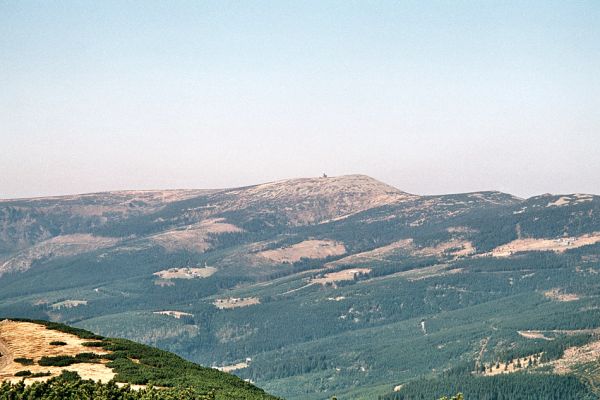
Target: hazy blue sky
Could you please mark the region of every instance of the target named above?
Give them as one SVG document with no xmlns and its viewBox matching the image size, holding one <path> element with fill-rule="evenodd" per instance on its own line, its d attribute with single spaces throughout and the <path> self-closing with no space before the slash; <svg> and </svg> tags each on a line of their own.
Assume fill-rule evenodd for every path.
<svg viewBox="0 0 600 400">
<path fill-rule="evenodd" d="M 0 198 L 124 189 L 229 187 L 292 177 L 365 173 L 412 193 L 437 193 L 498 189 L 524 196 L 546 192 L 600 192 L 600 1 L 298 1 L 71 1 L 0 1 Z"/>
</svg>

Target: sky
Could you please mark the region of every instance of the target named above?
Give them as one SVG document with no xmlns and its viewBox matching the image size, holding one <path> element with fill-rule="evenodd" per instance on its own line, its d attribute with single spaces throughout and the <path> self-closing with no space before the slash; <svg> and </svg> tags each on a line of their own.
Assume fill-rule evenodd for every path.
<svg viewBox="0 0 600 400">
<path fill-rule="evenodd" d="M 452 193 L 495 189 L 524 197 L 544 193 L 600 193 L 600 1 L 588 1 L 297 1 L 0 1 L 0 199 L 129 189 L 220 188 L 247 185 L 288 178 L 363 173 L 414 194 Z"/>
</svg>

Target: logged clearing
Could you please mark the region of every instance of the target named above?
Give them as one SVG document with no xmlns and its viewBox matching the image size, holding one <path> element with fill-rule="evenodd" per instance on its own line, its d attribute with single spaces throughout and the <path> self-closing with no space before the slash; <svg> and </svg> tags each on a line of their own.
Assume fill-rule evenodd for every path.
<svg viewBox="0 0 600 400">
<path fill-rule="evenodd" d="M 311 281 L 312 283 L 324 285 L 341 281 L 349 281 L 353 280 L 359 276 L 365 274 L 371 273 L 371 268 L 354 268 L 356 269 L 351 269 L 339 271 L 338 272 L 326 273 L 323 277 L 315 278 Z"/>
<path fill-rule="evenodd" d="M 8 272 L 21 271 L 27 271 L 36 260 L 70 256 L 79 254 L 112 246 L 119 241 L 115 238 L 95 236 L 90 234 L 73 234 L 71 235 L 64 235 L 55 237 L 36 244 L 20 252 L 0 265 L 0 275 Z"/>
<path fill-rule="evenodd" d="M 600 328 L 594 328 L 592 329 L 566 330 L 535 330 L 517 331 L 517 333 L 523 337 L 530 339 L 554 340 L 554 338 L 546 336 L 546 334 L 557 334 L 570 336 L 575 335 L 585 334 L 600 335 Z"/>
<path fill-rule="evenodd" d="M 325 266 L 329 268 L 345 265 L 354 264 L 359 264 L 382 261 L 387 257 L 395 254 L 424 257 L 431 256 L 441 256 L 446 255 L 456 257 L 466 256 L 475 253 L 475 249 L 471 242 L 458 239 L 452 239 L 448 241 L 440 243 L 434 246 L 426 247 L 420 247 L 414 244 L 412 237 L 394 242 L 388 245 L 384 246 L 368 251 L 351 255 L 335 261 L 326 264 Z"/>
<path fill-rule="evenodd" d="M 248 367 L 250 365 L 246 362 L 240 362 L 235 364 L 224 366 L 219 367 L 215 367 L 217 370 L 228 373 L 238 370 L 243 369 Z"/>
<path fill-rule="evenodd" d="M 165 311 L 157 311 L 153 312 L 153 314 L 170 316 L 171 317 L 175 317 L 173 318 L 179 319 L 182 317 L 187 317 L 185 316 L 193 317 L 194 315 L 190 313 L 178 311 L 171 310 L 167 310 Z"/>
<path fill-rule="evenodd" d="M 187 226 L 185 229 L 178 229 L 172 230 L 155 235 L 150 238 L 152 242 L 162 247 L 168 251 L 173 251 L 184 250 L 202 253 L 211 248 L 210 236 L 226 233 L 231 233 L 244 232 L 241 228 L 226 222 L 224 218 L 213 218 L 204 220 L 199 223 Z"/>
<path fill-rule="evenodd" d="M 597 361 L 600 356 L 600 339 L 599 341 L 595 341 L 579 347 L 572 347 L 565 350 L 562 358 L 552 362 L 554 366 L 554 373 L 564 374 L 569 373 L 575 365 L 588 362 Z"/>
<path fill-rule="evenodd" d="M 523 337 L 529 339 L 540 339 L 550 341 L 555 339 L 553 338 L 546 337 L 542 331 L 533 331 L 529 330 L 527 331 L 517 331 L 518 334 Z"/>
<path fill-rule="evenodd" d="M 329 263 L 325 264 L 326 268 L 331 268 L 343 265 L 362 263 L 365 263 L 383 260 L 385 256 L 394 253 L 399 250 L 409 251 L 412 247 L 412 239 L 402 239 L 404 240 L 397 241 L 385 246 L 380 247 L 372 250 L 351 255 Z"/>
<path fill-rule="evenodd" d="M 468 255 L 475 253 L 475 249 L 471 242 L 463 240 L 455 239 L 454 239 L 441 243 L 435 246 L 416 249 L 414 253 L 420 256 L 437 256 L 448 255 L 456 257 L 460 257 Z"/>
<path fill-rule="evenodd" d="M 260 300 L 256 297 L 240 298 L 233 298 L 229 297 L 231 298 L 218 299 L 213 302 L 216 307 L 220 309 L 230 309 L 249 306 L 251 305 L 260 304 Z"/>
<path fill-rule="evenodd" d="M 72 308 L 84 305 L 87 305 L 87 300 L 63 300 L 65 301 L 58 302 L 51 305 L 52 309 L 57 310 L 64 308 Z"/>
<path fill-rule="evenodd" d="M 15 377 L 15 373 L 26 370 L 36 373 L 50 372 L 51 376 L 34 378 L 26 378 L 25 382 L 43 381 L 59 375 L 64 370 L 75 371 L 84 379 L 107 382 L 117 375 L 103 363 L 77 363 L 66 367 L 42 366 L 36 364 L 42 356 L 57 356 L 62 355 L 75 356 L 81 353 L 88 353 L 92 352 L 99 355 L 110 353 L 106 350 L 96 347 L 92 348 L 81 345 L 85 342 L 90 342 L 90 339 L 83 339 L 71 334 L 49 329 L 42 325 L 34 323 L 3 320 L 0 324 L 0 375 L 0 381 L 6 381 L 17 382 L 23 379 L 22 377 Z M 34 365 L 24 365 L 14 360 L 20 358 L 33 359 Z M 59 346 L 51 345 L 52 341 L 65 341 L 66 345 Z"/>
<path fill-rule="evenodd" d="M 331 240 L 320 240 L 310 239 L 287 247 L 259 252 L 257 255 L 270 261 L 281 263 L 292 263 L 300 261 L 302 259 L 322 259 L 331 256 L 336 256 L 346 254 L 346 249 L 343 243 Z"/>
<path fill-rule="evenodd" d="M 594 244 L 600 242 L 600 233 L 595 233 L 574 237 L 568 237 L 552 239 L 534 239 L 530 238 L 524 239 L 518 239 L 495 248 L 492 252 L 487 254 L 495 257 L 508 257 L 518 252 L 535 251 L 552 251 L 560 253 L 567 250 Z"/>
<path fill-rule="evenodd" d="M 180 268 L 173 268 L 156 272 L 152 274 L 164 280 L 181 279 L 194 279 L 207 278 L 213 275 L 218 270 L 213 267 L 191 268 L 185 267 Z"/>
<path fill-rule="evenodd" d="M 578 295 L 570 293 L 565 293 L 559 288 L 555 288 L 544 292 L 545 297 L 546 297 L 553 300 L 561 302 L 569 302 L 579 300 L 580 298 Z"/>
</svg>

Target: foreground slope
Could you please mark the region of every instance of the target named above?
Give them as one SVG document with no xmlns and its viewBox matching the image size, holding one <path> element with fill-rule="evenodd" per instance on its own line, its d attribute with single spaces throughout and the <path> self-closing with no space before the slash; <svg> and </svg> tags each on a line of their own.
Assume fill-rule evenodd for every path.
<svg viewBox="0 0 600 400">
<path fill-rule="evenodd" d="M 389 394 L 408 395 L 428 386 L 423 379 L 446 379 L 444 374 L 459 368 L 461 385 L 469 385 L 468 377 L 517 380 L 515 373 L 548 373 L 595 388 L 600 376 L 591 360 L 600 356 L 597 345 L 600 316 L 600 197 L 591 195 L 543 195 L 524 200 L 496 191 L 433 196 L 410 195 L 362 175 L 333 178 L 296 179 L 242 188 L 202 192 L 135 213 L 101 213 L 104 219 L 88 226 L 51 214 L 49 203 L 40 213 L 47 214 L 56 235 L 20 248 L 13 241 L 1 255 L 5 273 L 0 277 L 0 314 L 65 321 L 109 336 L 125 337 L 164 348 L 194 361 L 217 367 L 254 381 L 270 392 L 292 399 L 365 398 Z M 517 360 L 537 359 L 540 353 L 546 354 L 535 368 L 516 368 Z M 12 215 L 28 202 L 14 201 L 5 205 Z M 9 238 L 18 215 L 6 225 L 5 236 Z M 459 391 L 436 392 L 437 397 Z"/>
<path fill-rule="evenodd" d="M 16 320 L 2 320 L 0 324 L 0 381 L 16 383 L 23 380 L 27 385 L 59 377 L 67 372 L 76 373 L 82 378 L 102 382 L 115 381 L 119 384 L 132 384 L 142 390 L 148 385 L 160 386 L 167 393 L 173 388 L 186 389 L 208 398 L 225 399 L 275 399 L 262 390 L 231 375 L 188 362 L 170 353 L 150 347 L 121 339 L 105 338 L 80 329 L 76 329 L 65 325 L 40 321 Z"/>
</svg>

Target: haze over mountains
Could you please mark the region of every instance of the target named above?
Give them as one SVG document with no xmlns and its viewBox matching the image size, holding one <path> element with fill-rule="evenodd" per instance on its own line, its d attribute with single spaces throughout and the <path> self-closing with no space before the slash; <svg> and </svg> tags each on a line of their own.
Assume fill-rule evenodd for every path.
<svg viewBox="0 0 600 400">
<path fill-rule="evenodd" d="M 409 194 L 364 175 L 286 180 L 240 188 L 211 190 L 127 191 L 0 201 L 0 315 L 46 319 L 74 324 L 109 336 L 121 336 L 159 346 L 201 364 L 218 367 L 253 381 L 273 394 L 292 399 L 363 398 L 391 394 L 397 398 L 450 394 L 458 382 L 465 387 L 491 387 L 495 385 L 471 384 L 473 379 L 489 380 L 498 375 L 510 377 L 515 390 L 546 385 L 553 378 L 558 388 L 578 384 L 576 393 L 592 396 L 600 377 L 595 363 L 599 355 L 600 301 L 600 196 L 588 194 L 542 195 L 526 199 L 495 191 L 429 196 Z"/>
</svg>

